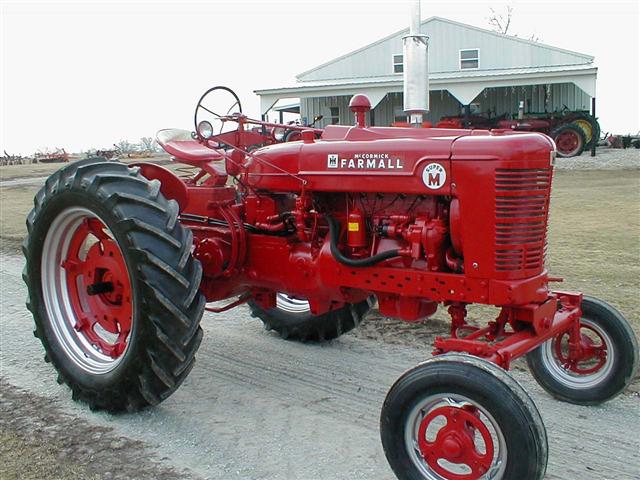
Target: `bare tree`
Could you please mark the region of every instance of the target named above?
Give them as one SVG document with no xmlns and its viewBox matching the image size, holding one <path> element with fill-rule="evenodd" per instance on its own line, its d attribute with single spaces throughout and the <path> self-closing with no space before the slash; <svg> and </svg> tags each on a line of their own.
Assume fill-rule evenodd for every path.
<svg viewBox="0 0 640 480">
<path fill-rule="evenodd" d="M 140 149 L 141 151 L 152 152 L 157 152 L 158 150 L 158 145 L 156 141 L 153 137 L 142 137 L 140 140 Z"/>
<path fill-rule="evenodd" d="M 121 140 L 113 145 L 123 154 L 131 153 L 135 151 L 135 145 L 131 144 L 129 141 L 125 140 Z"/>
<path fill-rule="evenodd" d="M 504 13 L 496 11 L 495 9 L 490 7 L 491 14 L 488 18 L 488 22 L 494 31 L 505 35 L 509 34 L 510 29 L 512 22 L 514 9 L 508 4 Z M 533 42 L 538 42 L 541 40 L 536 34 L 532 34 L 525 38 Z M 515 37 L 520 36 L 516 33 L 511 35 Z"/>
<path fill-rule="evenodd" d="M 491 14 L 488 19 L 489 23 L 493 30 L 504 35 L 508 34 L 511 23 L 513 12 L 513 8 L 507 4 L 505 13 L 498 13 L 494 8 L 490 8 Z"/>
</svg>

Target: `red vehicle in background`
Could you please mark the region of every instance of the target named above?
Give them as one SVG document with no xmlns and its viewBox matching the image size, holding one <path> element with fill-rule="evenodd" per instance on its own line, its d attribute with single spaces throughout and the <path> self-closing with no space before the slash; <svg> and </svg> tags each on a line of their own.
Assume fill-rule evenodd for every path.
<svg viewBox="0 0 640 480">
<path fill-rule="evenodd" d="M 491 129 L 506 129 L 518 131 L 540 132 L 549 135 L 556 144 L 558 156 L 563 157 L 572 157 L 580 155 L 585 149 L 589 149 L 598 142 L 600 135 L 600 127 L 596 118 L 586 112 L 569 112 L 565 108 L 562 112 L 555 114 L 529 114 L 519 119 L 507 119 L 503 117 L 489 118 L 481 115 L 444 117 L 436 124 L 436 128 L 468 128 Z"/>
</svg>

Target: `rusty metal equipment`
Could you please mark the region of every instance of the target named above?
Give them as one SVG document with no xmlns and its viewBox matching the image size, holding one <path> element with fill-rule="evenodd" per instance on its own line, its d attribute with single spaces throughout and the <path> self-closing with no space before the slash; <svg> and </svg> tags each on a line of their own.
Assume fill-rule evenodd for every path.
<svg viewBox="0 0 640 480">
<path fill-rule="evenodd" d="M 20 165 L 30 163 L 31 159 L 24 157 L 20 155 L 13 155 L 8 153 L 5 149 L 3 152 L 3 156 L 0 157 L 0 166 L 16 165 Z"/>
<path fill-rule="evenodd" d="M 52 151 L 47 150 L 43 152 L 41 150 L 33 155 L 34 163 L 63 163 L 68 162 L 70 157 L 64 148 L 57 148 Z"/>
</svg>

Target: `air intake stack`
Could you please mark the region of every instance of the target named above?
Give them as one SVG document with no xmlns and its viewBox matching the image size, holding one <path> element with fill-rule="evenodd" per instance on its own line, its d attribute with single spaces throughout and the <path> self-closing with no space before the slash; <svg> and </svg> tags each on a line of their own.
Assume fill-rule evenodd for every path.
<svg viewBox="0 0 640 480">
<path fill-rule="evenodd" d="M 420 0 L 415 0 L 411 7 L 410 27 L 408 36 L 403 37 L 404 83 L 404 111 L 407 115 L 410 124 L 416 126 L 422 126 L 423 117 L 429 110 L 428 51 L 428 36 L 420 33 L 421 16 L 420 11 Z"/>
</svg>

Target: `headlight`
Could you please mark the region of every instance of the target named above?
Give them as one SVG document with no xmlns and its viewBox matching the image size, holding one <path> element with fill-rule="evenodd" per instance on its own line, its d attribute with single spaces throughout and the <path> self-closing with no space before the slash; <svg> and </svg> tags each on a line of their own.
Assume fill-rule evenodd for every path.
<svg viewBox="0 0 640 480">
<path fill-rule="evenodd" d="M 211 138 L 213 135 L 213 127 L 211 123 L 207 121 L 202 121 L 198 124 L 197 128 L 197 132 L 198 134 L 201 138 L 207 139 Z"/>
<path fill-rule="evenodd" d="M 283 140 L 286 131 L 284 128 L 276 127 L 275 126 L 272 133 L 275 140 L 279 142 Z"/>
</svg>

